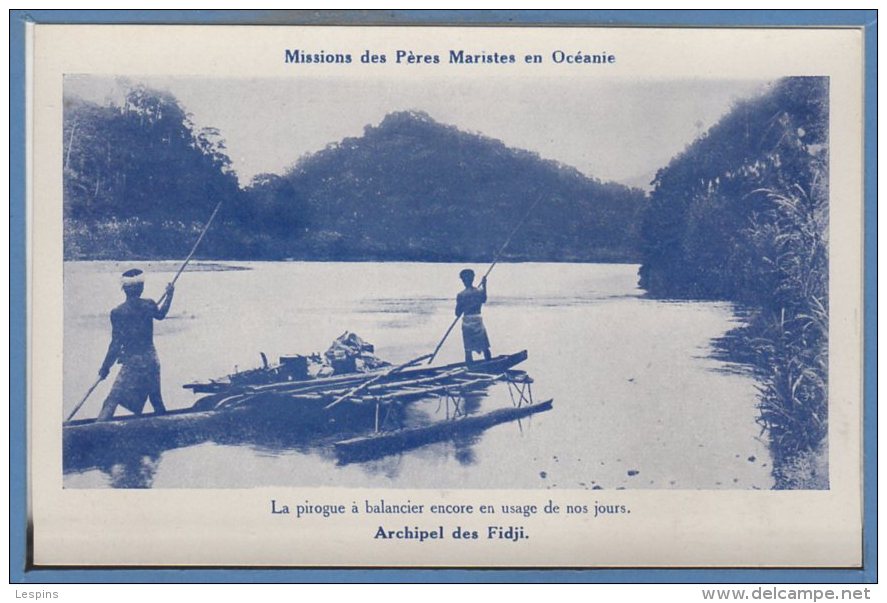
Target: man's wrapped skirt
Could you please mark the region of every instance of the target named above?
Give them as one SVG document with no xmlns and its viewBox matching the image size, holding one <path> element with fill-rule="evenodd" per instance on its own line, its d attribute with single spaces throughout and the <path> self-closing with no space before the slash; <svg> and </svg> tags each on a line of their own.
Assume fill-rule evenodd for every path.
<svg viewBox="0 0 887 603">
<path fill-rule="evenodd" d="M 490 346 L 486 330 L 481 315 L 477 314 L 462 316 L 462 331 L 464 347 L 465 351 L 476 351 L 481 352 L 489 348 Z"/>
</svg>

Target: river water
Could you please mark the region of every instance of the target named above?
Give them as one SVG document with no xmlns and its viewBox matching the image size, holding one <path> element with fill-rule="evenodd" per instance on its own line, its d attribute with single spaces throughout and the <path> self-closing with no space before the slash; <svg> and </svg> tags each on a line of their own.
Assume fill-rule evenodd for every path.
<svg viewBox="0 0 887 603">
<path fill-rule="evenodd" d="M 716 302 L 673 302 L 647 299 L 637 287 L 636 264 L 498 264 L 489 281 L 489 301 L 483 312 L 494 354 L 528 350 L 530 358 L 520 366 L 533 377 L 536 400 L 554 399 L 554 409 L 517 422 L 501 424 L 475 436 L 441 442 L 362 463 L 339 465 L 327 446 L 292 449 L 260 443 L 217 443 L 222 437 L 144 457 L 139 467 L 115 464 L 111 450 L 105 467 L 67 470 L 64 487 L 239 488 L 265 486 L 328 486 L 405 488 L 612 489 L 769 489 L 772 483 L 769 453 L 756 422 L 755 380 L 712 357 L 712 341 L 740 323 L 731 304 Z M 375 344 L 377 355 L 397 364 L 432 350 L 450 322 L 462 264 L 258 262 L 198 263 L 180 278 L 169 317 L 155 324 L 155 342 L 161 360 L 164 398 L 169 408 L 186 408 L 197 399 L 180 385 L 260 366 L 260 351 L 273 360 L 280 355 L 321 352 L 346 329 Z M 109 310 L 123 300 L 117 275 L 133 265 L 110 262 L 68 262 L 64 274 L 64 411 L 67 415 L 94 379 L 110 337 Z M 157 299 L 177 266 L 173 263 L 149 263 L 145 295 Z M 491 388 L 476 411 L 481 412 L 512 405 L 504 384 Z M 80 410 L 78 417 L 96 416 L 117 369 Z M 440 363 L 461 361 L 461 336 L 457 328 L 440 352 Z M 426 416 L 443 418 L 436 399 L 415 404 Z"/>
</svg>

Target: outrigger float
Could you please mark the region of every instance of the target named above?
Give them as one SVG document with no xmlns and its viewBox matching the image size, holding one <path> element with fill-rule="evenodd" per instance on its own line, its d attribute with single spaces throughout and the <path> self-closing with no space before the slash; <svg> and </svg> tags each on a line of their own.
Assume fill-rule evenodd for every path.
<svg viewBox="0 0 887 603">
<path fill-rule="evenodd" d="M 461 363 L 430 367 L 417 365 L 429 355 L 395 367 L 323 377 L 309 377 L 305 370 L 305 357 L 281 358 L 280 364 L 237 373 L 218 380 L 183 385 L 201 397 L 190 408 L 174 410 L 162 415 L 125 416 L 102 422 L 89 419 L 70 421 L 63 426 L 65 465 L 90 466 L 89 457 L 111 450 L 143 445 L 147 442 L 163 442 L 163 450 L 210 441 L 221 443 L 263 443 L 273 447 L 275 442 L 297 447 L 312 441 L 329 441 L 341 464 L 376 457 L 446 439 L 457 433 L 483 430 L 497 424 L 517 420 L 552 408 L 552 399 L 537 404 L 533 398 L 531 377 L 524 371 L 513 368 L 528 358 L 526 350 L 470 364 Z M 470 414 L 467 401 L 499 381 L 507 384 L 511 405 L 481 414 Z M 408 403 L 437 398 L 441 419 L 428 425 L 404 427 L 396 420 Z"/>
</svg>

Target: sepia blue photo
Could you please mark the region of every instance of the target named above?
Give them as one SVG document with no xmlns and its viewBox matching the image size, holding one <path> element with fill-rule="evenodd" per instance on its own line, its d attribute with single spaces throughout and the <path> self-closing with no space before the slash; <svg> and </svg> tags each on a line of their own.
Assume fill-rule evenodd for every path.
<svg viewBox="0 0 887 603">
<path fill-rule="evenodd" d="M 62 163 L 64 198 L 63 468 L 65 488 L 249 488 L 266 486 L 466 489 L 591 490 L 638 489 L 828 489 L 829 78 L 788 76 L 773 80 L 566 78 L 362 79 L 307 77 L 288 79 L 73 75 L 64 76 Z"/>
</svg>

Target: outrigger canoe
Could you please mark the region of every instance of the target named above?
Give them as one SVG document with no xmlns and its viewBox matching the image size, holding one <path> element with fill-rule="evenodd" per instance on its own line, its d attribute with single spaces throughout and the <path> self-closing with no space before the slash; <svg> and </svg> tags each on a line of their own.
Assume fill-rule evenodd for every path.
<svg viewBox="0 0 887 603">
<path fill-rule="evenodd" d="M 187 384 L 183 387 L 203 395 L 190 408 L 174 410 L 162 415 L 121 416 L 101 423 L 89 418 L 65 423 L 63 430 L 65 467 L 76 470 L 106 464 L 109 452 L 152 455 L 163 451 L 201 443 L 240 444 L 295 449 L 329 439 L 341 457 L 367 456 L 378 442 L 388 451 L 394 442 L 401 442 L 403 448 L 414 447 L 427 434 L 431 441 L 462 427 L 474 429 L 516 419 L 551 408 L 551 401 L 533 404 L 531 378 L 523 371 L 512 368 L 527 359 L 527 351 L 522 351 L 467 365 L 460 363 L 431 367 L 393 368 L 327 377 L 296 380 L 286 379 L 255 384 L 238 379 Z M 434 425 L 386 430 L 389 418 L 409 403 L 438 396 L 444 406 L 446 428 Z M 472 415 L 466 412 L 465 401 L 497 382 L 507 382 L 513 406 L 482 415 Z M 337 443 L 343 435 L 351 438 Z"/>
</svg>

